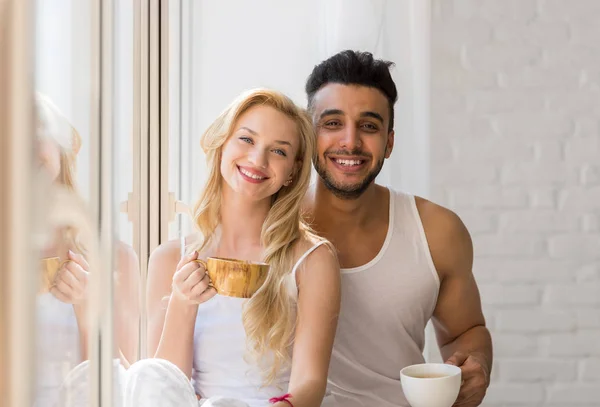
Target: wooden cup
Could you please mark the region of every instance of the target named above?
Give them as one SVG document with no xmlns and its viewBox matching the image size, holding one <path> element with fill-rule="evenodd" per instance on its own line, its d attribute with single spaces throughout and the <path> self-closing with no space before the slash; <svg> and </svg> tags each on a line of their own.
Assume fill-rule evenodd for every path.
<svg viewBox="0 0 600 407">
<path fill-rule="evenodd" d="M 263 284 L 267 277 L 269 269 L 269 265 L 265 263 L 251 262 L 242 260 L 214 257 L 210 257 L 205 261 L 199 259 L 195 261 L 203 265 L 208 274 L 212 284 L 219 295 L 242 298 L 250 298 Z"/>
</svg>

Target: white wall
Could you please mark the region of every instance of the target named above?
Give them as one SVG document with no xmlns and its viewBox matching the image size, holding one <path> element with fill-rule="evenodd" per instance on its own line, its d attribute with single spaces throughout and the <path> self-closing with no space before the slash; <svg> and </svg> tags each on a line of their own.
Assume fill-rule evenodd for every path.
<svg viewBox="0 0 600 407">
<path fill-rule="evenodd" d="M 485 311 L 493 336 L 496 360 L 486 406 L 598 406 L 600 398 L 600 165 L 600 3 L 596 0 L 549 0 L 542 2 L 531 0 L 435 0 L 432 40 L 433 44 L 432 67 L 432 194 L 436 200 L 456 210 L 472 233 L 475 250 L 475 275 L 480 285 Z"/>
</svg>

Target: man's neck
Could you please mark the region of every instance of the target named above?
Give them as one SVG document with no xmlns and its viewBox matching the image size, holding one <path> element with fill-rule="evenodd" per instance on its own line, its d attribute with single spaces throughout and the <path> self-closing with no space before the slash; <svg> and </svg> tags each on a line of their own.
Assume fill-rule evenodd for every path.
<svg viewBox="0 0 600 407">
<path fill-rule="evenodd" d="M 338 197 L 328 189 L 320 179 L 311 188 L 307 197 L 305 209 L 307 209 L 314 227 L 317 232 L 327 234 L 335 229 L 339 231 L 362 228 L 370 223 L 374 218 L 374 211 L 377 207 L 376 202 L 383 199 L 380 192 L 381 187 L 373 183 L 368 188 L 363 194 L 354 199 L 345 199 Z"/>
</svg>

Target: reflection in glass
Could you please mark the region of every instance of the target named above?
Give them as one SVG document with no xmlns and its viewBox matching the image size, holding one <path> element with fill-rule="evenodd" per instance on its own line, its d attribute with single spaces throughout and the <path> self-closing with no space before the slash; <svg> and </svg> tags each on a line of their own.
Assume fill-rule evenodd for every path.
<svg viewBox="0 0 600 407">
<path fill-rule="evenodd" d="M 91 217 L 89 209 L 101 203 L 89 201 L 90 197 L 98 197 L 99 180 L 93 178 L 98 155 L 101 133 L 94 128 L 92 101 L 94 81 L 92 65 L 102 56 L 91 53 L 102 51 L 93 45 L 95 40 L 93 20 L 95 2 L 80 0 L 38 0 L 35 5 L 36 31 L 35 85 L 36 89 L 35 148 L 38 177 L 36 186 L 44 202 L 36 202 L 37 217 L 44 221 L 36 224 L 35 248 L 39 253 L 39 274 L 40 287 L 36 300 L 36 381 L 34 401 L 35 407 L 56 406 L 90 406 L 91 385 L 98 379 L 97 365 L 91 371 L 89 358 L 97 339 L 92 334 L 98 321 L 98 294 L 101 288 L 97 277 L 106 270 L 98 263 L 99 233 L 97 219 Z M 135 240 L 134 233 L 139 224 L 131 221 L 136 217 L 133 209 L 129 215 L 114 219 L 117 235 L 114 239 L 110 267 L 105 266 L 113 281 L 112 300 L 114 354 L 100 356 L 112 358 L 114 367 L 114 405 L 120 405 L 120 379 L 127 366 L 139 357 L 140 288 L 139 260 L 134 248 Z M 112 139 L 114 155 L 109 173 L 99 174 L 114 181 L 115 208 L 126 200 L 135 209 L 132 139 L 133 83 L 132 51 L 133 37 L 133 2 L 119 2 L 115 9 L 115 63 L 115 85 Z"/>
<path fill-rule="evenodd" d="M 86 226 L 77 216 L 82 217 L 82 206 L 76 189 L 76 158 L 81 146 L 81 138 L 57 107 L 47 96 L 37 93 L 36 98 L 36 111 L 35 134 L 38 175 L 42 181 L 40 187 L 48 192 L 45 209 L 46 221 L 39 240 L 41 283 L 36 302 L 36 332 L 37 354 L 35 407 L 54 406 L 59 397 L 59 390 L 64 379 L 70 371 L 87 358 L 87 297 L 90 267 L 87 260 L 91 243 L 80 231 Z M 59 207 L 56 201 L 59 193 L 68 197 Z M 54 217 L 64 218 L 58 222 L 47 222 Z"/>
<path fill-rule="evenodd" d="M 115 268 L 114 283 L 113 320 L 116 343 L 126 364 L 135 362 L 139 356 L 140 284 L 139 261 L 136 251 L 139 240 L 139 211 L 135 210 L 139 204 L 138 189 L 134 187 L 134 179 L 138 179 L 134 170 L 133 112 L 134 92 L 133 44 L 134 2 L 127 1 L 123 2 L 115 2 L 114 19 L 114 36 L 119 39 L 114 45 L 115 96 L 113 102 L 114 132 L 112 136 L 113 152 L 116 158 L 112 160 L 112 171 L 119 176 L 112 177 L 115 196 L 114 208 L 126 201 L 127 213 L 116 213 L 117 237 L 113 247 Z"/>
<path fill-rule="evenodd" d="M 36 337 L 38 360 L 35 406 L 87 406 L 89 401 L 88 324 L 90 301 L 90 273 L 95 272 L 90 265 L 91 249 L 96 246 L 92 224 L 76 186 L 76 158 L 81 144 L 79 135 L 49 98 L 39 93 L 36 98 L 36 146 L 38 169 L 43 188 L 47 189 L 47 221 L 40 236 L 40 262 L 41 284 L 36 301 L 37 329 Z M 116 327 L 115 380 L 119 379 L 126 366 L 136 359 L 139 315 L 138 306 L 138 260 L 132 248 L 124 243 L 115 242 L 115 267 L 113 273 L 115 285 L 114 319 Z"/>
</svg>

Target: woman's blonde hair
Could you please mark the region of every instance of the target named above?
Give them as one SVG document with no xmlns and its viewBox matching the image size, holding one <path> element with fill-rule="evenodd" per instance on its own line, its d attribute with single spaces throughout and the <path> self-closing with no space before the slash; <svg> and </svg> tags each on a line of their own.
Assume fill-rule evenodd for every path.
<svg viewBox="0 0 600 407">
<path fill-rule="evenodd" d="M 54 103 L 45 95 L 41 93 L 36 93 L 35 98 L 35 119 L 36 117 L 35 127 L 36 137 L 49 139 L 59 147 L 60 153 L 60 171 L 56 182 L 74 195 L 74 199 L 80 199 L 76 182 L 76 165 L 77 155 L 81 146 L 81 137 L 75 129 Z M 84 247 L 77 237 L 78 233 L 73 226 L 63 228 L 62 237 L 69 247 L 74 248 L 82 254 L 87 253 Z"/>
<path fill-rule="evenodd" d="M 287 284 L 294 262 L 294 244 L 302 237 L 314 237 L 307 224 L 302 220 L 300 208 L 310 182 L 312 158 L 315 150 L 316 136 L 310 119 L 305 110 L 297 106 L 290 98 L 276 91 L 264 89 L 255 89 L 242 94 L 225 109 L 202 136 L 201 143 L 210 172 L 207 182 L 193 210 L 193 219 L 201 234 L 200 240 L 190 251 L 196 250 L 201 251 L 209 245 L 220 223 L 220 212 L 223 180 L 220 170 L 223 146 L 234 131 L 234 127 L 240 116 L 254 106 L 269 106 L 284 114 L 296 123 L 300 143 L 296 159 L 303 163 L 294 174 L 290 186 L 283 186 L 272 198 L 272 206 L 263 224 L 261 235 L 261 242 L 265 252 L 263 261 L 270 265 L 269 274 L 263 286 L 246 302 L 243 313 L 243 321 L 248 340 L 249 355 L 257 361 L 269 351 L 273 353 L 274 362 L 271 368 L 265 372 L 265 384 L 271 384 L 279 371 L 289 363 L 290 355 L 289 350 L 293 340 L 295 319 Z"/>
</svg>

